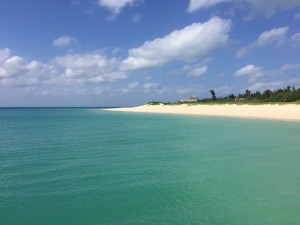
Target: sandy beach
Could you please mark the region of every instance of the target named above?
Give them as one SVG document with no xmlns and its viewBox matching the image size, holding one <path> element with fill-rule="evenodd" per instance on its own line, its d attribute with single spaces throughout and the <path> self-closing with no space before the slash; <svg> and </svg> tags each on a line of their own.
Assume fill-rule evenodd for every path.
<svg viewBox="0 0 300 225">
<path fill-rule="evenodd" d="M 281 120 L 300 121 L 300 105 L 293 104 L 275 105 L 237 105 L 225 104 L 223 105 L 144 105 L 135 107 L 119 108 L 108 109 L 106 110 L 125 112 L 157 113 L 174 114 L 200 115 L 211 116 L 229 117 L 250 118 L 256 118 L 277 120 Z"/>
</svg>

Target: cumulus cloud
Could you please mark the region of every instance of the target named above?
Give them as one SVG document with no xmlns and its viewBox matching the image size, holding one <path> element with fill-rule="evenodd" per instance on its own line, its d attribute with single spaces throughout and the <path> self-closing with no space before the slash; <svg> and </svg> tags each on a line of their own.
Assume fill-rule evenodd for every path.
<svg viewBox="0 0 300 225">
<path fill-rule="evenodd" d="M 11 55 L 11 53 L 10 49 L 6 48 L 7 49 L 0 49 L 0 79 L 3 78 L 13 77 L 16 76 L 21 72 L 25 70 L 27 65 L 25 61 L 22 57 L 18 56 L 15 56 Z"/>
<path fill-rule="evenodd" d="M 257 67 L 253 65 L 248 65 L 235 72 L 235 75 L 238 76 L 251 76 L 255 75 L 253 76 L 261 75 L 262 71 L 262 68 L 261 67 Z"/>
<path fill-rule="evenodd" d="M 285 64 L 276 69 L 272 70 L 268 70 L 261 67 L 253 66 L 255 65 L 250 64 L 236 71 L 235 74 L 236 77 L 243 77 L 241 76 L 247 77 L 249 82 L 256 82 L 259 80 L 265 80 L 270 78 L 270 76 L 273 81 L 275 77 L 283 77 L 285 78 L 297 76 L 299 75 L 300 64 Z"/>
<path fill-rule="evenodd" d="M 131 6 L 140 1 L 141 0 L 98 0 L 98 4 L 103 7 L 107 8 L 109 10 L 114 14 L 116 15 L 120 13 L 123 8 L 127 6 Z"/>
<path fill-rule="evenodd" d="M 278 47 L 285 43 L 287 39 L 287 35 L 289 28 L 288 26 L 284 26 L 286 27 L 275 28 L 268 31 L 263 32 L 258 38 L 256 41 L 238 50 L 236 54 L 237 58 L 241 58 L 246 56 L 251 51 L 256 48 L 261 48 L 270 45 L 276 47 Z"/>
<path fill-rule="evenodd" d="M 61 74 L 67 78 L 79 80 L 83 82 L 89 81 L 90 82 L 113 82 L 117 80 L 126 78 L 128 76 L 123 72 L 118 69 L 119 64 L 119 60 L 115 58 L 107 58 L 97 53 L 89 53 L 85 54 L 71 54 L 64 56 L 54 58 L 53 64 L 60 66 L 63 70 L 63 74 Z"/>
<path fill-rule="evenodd" d="M 57 57 L 47 63 L 42 63 L 34 60 L 29 62 L 21 57 L 20 56 L 12 55 L 9 49 L 0 49 L 0 86 L 23 87 L 29 87 L 36 86 L 42 93 L 49 93 L 49 89 L 53 90 L 54 87 L 58 88 L 60 87 L 62 91 L 68 86 L 80 85 L 82 89 L 85 83 L 95 85 L 98 83 L 111 83 L 126 78 L 127 74 L 123 71 L 119 71 L 119 60 L 115 58 L 108 58 L 97 53 L 75 54 L 70 54 L 63 56 Z"/>
<path fill-rule="evenodd" d="M 0 78 L 15 76 L 16 75 L 21 71 L 25 69 L 25 64 L 24 59 L 18 56 L 13 56 L 7 59 L 1 64 L 0 69 Z"/>
<path fill-rule="evenodd" d="M 193 12 L 199 9 L 204 8 L 208 8 L 216 5 L 223 2 L 229 2 L 232 0 L 190 0 L 189 3 L 189 5 L 187 11 L 189 12 Z"/>
<path fill-rule="evenodd" d="M 34 96 L 38 99 L 43 98 L 60 98 L 61 95 L 68 98 L 71 96 L 106 96 L 107 98 L 124 97 L 124 93 L 128 94 L 136 92 L 151 96 L 160 95 L 166 92 L 167 88 L 156 83 L 152 82 L 141 83 L 134 81 L 123 87 L 115 82 L 127 78 L 128 74 L 127 71 L 119 70 L 120 60 L 116 58 L 108 57 L 97 52 L 93 52 L 77 54 L 69 54 L 55 58 L 46 63 L 33 60 L 29 61 L 19 56 L 13 55 L 9 49 L 0 49 L 0 90 L 8 89 L 12 93 L 19 93 L 23 95 Z"/>
<path fill-rule="evenodd" d="M 246 76 L 248 77 L 250 82 L 253 82 L 258 78 L 262 76 L 263 76 L 263 68 L 261 67 L 257 67 L 251 64 L 242 68 L 235 72 L 235 76 L 238 77 L 242 76 Z"/>
<path fill-rule="evenodd" d="M 286 25 L 285 27 L 275 28 L 269 31 L 264 32 L 261 34 L 256 42 L 259 47 L 262 47 L 271 44 L 280 45 L 286 40 L 286 36 L 289 29 L 288 25 L 287 27 Z"/>
<path fill-rule="evenodd" d="M 162 38 L 158 38 L 151 41 L 148 41 L 138 48 L 130 49 L 128 58 L 122 62 L 122 69 L 127 70 L 132 70 L 150 67 L 160 66 L 169 62 L 178 60 L 183 61 L 194 61 L 205 57 L 214 50 L 219 47 L 225 45 L 228 39 L 228 33 L 230 29 L 230 21 L 215 17 L 205 23 L 195 23 L 180 30 L 175 30 L 168 35 Z"/>
<path fill-rule="evenodd" d="M 68 36 L 62 36 L 58 38 L 54 40 L 53 39 L 52 45 L 55 47 L 66 47 L 76 42 L 76 39 L 72 37 Z"/>
<path fill-rule="evenodd" d="M 4 86 L 25 87 L 23 88 L 34 86 L 38 84 L 40 80 L 44 79 L 46 74 L 50 74 L 51 70 L 46 68 L 47 66 L 41 63 L 34 60 L 29 62 L 25 59 L 19 56 L 15 55 L 11 53 L 10 49 L 6 48 L 7 49 L 0 49 L 0 86 Z"/>
<path fill-rule="evenodd" d="M 206 66 L 200 66 L 202 67 L 197 67 L 193 69 L 189 72 L 189 75 L 197 77 L 202 75 L 206 73 L 208 69 L 208 67 Z"/>
</svg>

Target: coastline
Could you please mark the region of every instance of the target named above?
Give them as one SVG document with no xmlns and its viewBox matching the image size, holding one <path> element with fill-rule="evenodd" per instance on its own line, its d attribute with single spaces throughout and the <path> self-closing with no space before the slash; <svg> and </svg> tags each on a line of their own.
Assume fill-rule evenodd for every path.
<svg viewBox="0 0 300 225">
<path fill-rule="evenodd" d="M 296 121 L 300 122 L 300 105 L 293 104 L 275 105 L 266 104 L 264 105 L 234 105 L 230 104 L 218 105 L 191 105 L 183 104 L 181 105 L 144 105 L 135 107 L 113 108 L 104 110 L 123 112 L 155 113 L 170 114 L 196 115 L 207 116 L 229 117 L 244 118 L 267 119 L 275 120 Z"/>
</svg>

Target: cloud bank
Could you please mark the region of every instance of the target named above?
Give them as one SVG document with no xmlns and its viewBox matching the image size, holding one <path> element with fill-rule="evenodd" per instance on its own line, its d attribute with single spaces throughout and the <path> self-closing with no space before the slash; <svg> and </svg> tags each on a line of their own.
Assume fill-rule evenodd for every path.
<svg viewBox="0 0 300 225">
<path fill-rule="evenodd" d="M 231 25 L 230 21 L 215 17 L 204 23 L 195 23 L 180 30 L 176 30 L 172 32 L 164 37 L 155 39 L 151 41 L 146 41 L 142 46 L 128 50 L 128 56 L 123 59 L 103 55 L 98 52 L 78 53 L 71 53 L 61 56 L 56 57 L 48 62 L 44 63 L 33 60 L 29 61 L 17 55 L 13 55 L 9 49 L 0 49 L 0 85 L 9 86 L 37 86 L 46 93 L 48 88 L 58 87 L 62 88 L 66 86 L 91 84 L 104 83 L 113 83 L 127 78 L 130 72 L 138 69 L 161 66 L 167 63 L 174 61 L 194 62 L 205 57 L 214 50 L 226 44 L 228 39 L 228 34 Z M 63 36 L 53 41 L 54 46 L 60 47 L 69 45 L 75 38 L 67 36 Z M 198 66 L 191 69 L 189 75 L 194 76 L 201 76 L 207 71 L 208 67 L 204 66 Z M 153 82 L 152 85 L 147 85 L 143 88 L 149 90 L 154 88 Z"/>
<path fill-rule="evenodd" d="M 42 63 L 34 60 L 29 62 L 20 56 L 12 55 L 10 49 L 5 49 L 0 49 L 0 86 L 18 86 L 22 87 L 33 86 L 39 86 L 45 88 L 45 89 L 56 86 L 66 86 L 76 84 L 95 83 L 93 84 L 102 83 L 110 83 L 127 78 L 127 74 L 123 71 L 119 70 L 120 61 L 116 58 L 108 58 L 97 53 L 73 54 L 57 57 L 47 63 Z"/>
</svg>

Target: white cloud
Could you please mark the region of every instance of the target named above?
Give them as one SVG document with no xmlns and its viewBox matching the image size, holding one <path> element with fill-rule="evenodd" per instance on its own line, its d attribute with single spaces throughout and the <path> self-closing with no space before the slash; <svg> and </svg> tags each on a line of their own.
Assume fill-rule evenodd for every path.
<svg viewBox="0 0 300 225">
<path fill-rule="evenodd" d="M 97 83 L 104 82 L 108 83 L 115 82 L 121 79 L 125 79 L 128 75 L 123 71 L 119 71 L 119 60 L 115 58 L 107 58 L 97 53 L 77 54 L 71 54 L 55 58 L 49 62 L 45 64 L 34 60 L 29 62 L 19 56 L 15 56 L 11 54 L 9 49 L 2 49 L 0 52 L 0 86 L 23 87 L 27 87 L 36 86 L 39 90 L 44 89 L 42 93 L 49 93 L 49 89 L 60 88 L 62 92 L 67 86 L 78 85 L 85 88 L 84 84 L 88 83 L 92 85 Z"/>
<path fill-rule="evenodd" d="M 296 33 L 291 37 L 292 44 L 296 47 L 300 46 L 300 32 Z"/>
<path fill-rule="evenodd" d="M 35 61 L 33 61 L 26 65 L 26 69 L 29 69 L 27 70 L 32 71 L 40 69 L 43 67 L 42 63 L 39 62 L 34 60 Z"/>
<path fill-rule="evenodd" d="M 44 79 L 45 76 L 51 73 L 51 69 L 46 69 L 46 65 L 36 61 L 29 62 L 20 56 L 12 55 L 10 49 L 7 48 L 0 50 L 0 85 L 3 86 L 25 87 L 29 87 L 34 86 L 38 84 L 40 80 Z"/>
<path fill-rule="evenodd" d="M 123 8 L 127 6 L 131 6 L 140 1 L 141 0 L 98 0 L 98 4 L 103 7 L 107 8 L 109 10 L 114 14 L 119 14 Z"/>
<path fill-rule="evenodd" d="M 251 51 L 256 48 L 261 48 L 266 46 L 271 45 L 275 47 L 278 47 L 285 43 L 287 39 L 287 35 L 289 28 L 290 27 L 284 26 L 286 27 L 275 28 L 268 31 L 263 32 L 258 38 L 256 41 L 238 50 L 236 56 L 238 57 L 236 58 L 241 58 L 247 55 Z"/>
<path fill-rule="evenodd" d="M 248 89 L 252 91 L 263 91 L 268 89 L 273 90 L 277 89 L 283 86 L 284 86 L 284 82 L 283 81 L 279 81 L 277 82 L 260 82 L 256 83 L 251 86 L 246 89 Z"/>
<path fill-rule="evenodd" d="M 11 56 L 2 61 L 0 65 L 0 79 L 3 78 L 12 77 L 17 75 L 26 68 L 26 64 L 23 58 L 22 58 L 18 56 Z"/>
<path fill-rule="evenodd" d="M 262 77 L 264 73 L 263 72 L 263 68 L 261 67 L 257 67 L 251 64 L 242 68 L 235 72 L 235 76 L 238 77 L 242 76 L 246 76 L 248 77 L 250 82 L 254 82 L 257 78 Z"/>
<path fill-rule="evenodd" d="M 259 47 L 262 47 L 270 44 L 274 44 L 278 46 L 282 44 L 286 39 L 287 33 L 289 29 L 289 27 L 285 26 L 286 27 L 275 28 L 269 31 L 264 32 L 261 34 L 256 42 Z"/>
<path fill-rule="evenodd" d="M 256 84 L 263 85 L 267 84 L 267 82 L 259 82 L 257 83 L 258 80 L 264 81 L 270 78 L 271 78 L 270 81 L 274 81 L 274 77 L 281 77 L 286 79 L 290 77 L 298 76 L 299 74 L 300 64 L 285 64 L 280 67 L 276 69 L 272 70 L 267 70 L 261 67 L 257 67 L 253 65 L 248 65 L 242 68 L 235 72 L 235 76 L 238 77 L 243 76 L 247 77 L 249 82 L 256 82 Z M 275 82 L 269 82 L 273 84 L 278 84 Z M 262 89 L 266 86 L 261 86 L 261 90 Z M 256 86 L 254 87 L 258 87 L 260 86 Z M 269 88 L 269 86 L 266 87 Z M 278 86 L 273 86 L 276 87 Z"/>
<path fill-rule="evenodd" d="M 189 72 L 189 75 L 197 77 L 198 76 L 200 76 L 206 73 L 208 69 L 208 67 L 206 66 L 200 66 L 202 67 L 197 67 L 193 69 Z"/>
<path fill-rule="evenodd" d="M 54 40 L 53 39 L 52 45 L 55 47 L 65 47 L 70 45 L 76 42 L 76 39 L 72 37 L 68 36 L 63 36 L 58 38 Z"/>
<path fill-rule="evenodd" d="M 228 2 L 232 0 L 190 0 L 189 3 L 189 5 L 187 11 L 189 12 L 193 12 L 199 9 L 211 7 L 223 2 Z"/>
<path fill-rule="evenodd" d="M 235 72 L 235 75 L 238 76 L 247 76 L 260 75 L 262 73 L 262 69 L 261 67 L 257 67 L 253 65 L 248 65 Z"/>
<path fill-rule="evenodd" d="M 219 47 L 225 45 L 228 39 L 228 33 L 230 29 L 230 21 L 215 17 L 205 23 L 195 23 L 180 30 L 176 30 L 164 37 L 145 42 L 143 45 L 138 48 L 130 49 L 128 58 L 122 62 L 122 68 L 125 70 L 132 70 L 150 67 L 160 66 L 169 62 L 178 60 L 185 61 L 194 61 L 205 57 L 214 50 Z"/>
<path fill-rule="evenodd" d="M 54 65 L 60 66 L 63 70 L 63 74 L 66 78 L 75 79 L 79 80 L 83 82 L 113 82 L 117 80 L 123 79 L 127 77 L 127 74 L 122 71 L 118 69 L 119 64 L 119 60 L 115 58 L 111 58 L 109 59 L 97 53 L 89 53 L 85 54 L 76 54 L 68 55 L 60 57 L 56 57 L 54 61 L 53 60 Z"/>
</svg>

